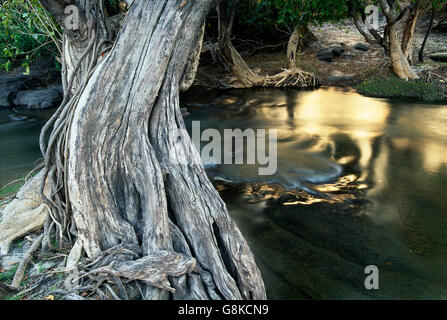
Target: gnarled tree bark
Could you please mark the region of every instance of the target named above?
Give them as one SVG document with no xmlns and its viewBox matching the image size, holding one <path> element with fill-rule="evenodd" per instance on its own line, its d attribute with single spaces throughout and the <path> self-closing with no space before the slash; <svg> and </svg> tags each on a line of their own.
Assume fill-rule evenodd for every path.
<svg viewBox="0 0 447 320">
<path fill-rule="evenodd" d="M 44 193 L 43 182 L 39 193 L 51 211 L 45 233 L 48 239 L 55 237 L 61 243 L 75 243 L 69 258 L 69 266 L 76 269 L 82 249 L 93 262 L 89 266 L 89 272 L 82 277 L 97 273 L 126 278 L 144 284 L 143 299 L 266 299 L 266 294 L 262 278 L 246 241 L 232 220 L 224 203 L 206 175 L 202 162 L 186 131 L 179 105 L 179 88 L 187 86 L 195 69 L 196 44 L 207 12 L 216 4 L 215 0 L 180 1 L 174 0 L 132 1 L 124 25 L 110 51 L 105 51 L 104 40 L 109 42 L 104 12 L 97 1 L 81 0 L 79 4 L 87 14 L 87 44 L 73 69 L 67 68 L 67 88 L 70 93 L 46 129 L 53 128 L 47 145 L 44 133 L 41 138 L 42 150 L 45 156 L 45 167 L 41 174 L 49 180 L 50 192 Z M 80 280 L 73 275 L 67 283 Z M 49 10 L 59 0 L 51 0 Z"/>
<path fill-rule="evenodd" d="M 397 2 L 383 0 L 379 0 L 378 2 L 386 18 L 387 22 L 383 36 L 375 29 L 367 29 L 373 38 L 368 35 L 364 29 L 359 16 L 354 7 L 353 2 L 347 2 L 356 27 L 368 43 L 381 45 L 385 50 L 391 61 L 391 65 L 395 74 L 400 78 L 406 80 L 413 79 L 417 79 L 418 75 L 411 69 L 412 49 L 412 41 L 417 20 L 426 1 L 420 0 L 415 4 L 406 7 L 401 11 L 397 13 Z M 405 25 L 404 35 L 401 41 L 399 40 L 397 23 L 406 15 L 409 10 L 410 13 Z"/>
</svg>

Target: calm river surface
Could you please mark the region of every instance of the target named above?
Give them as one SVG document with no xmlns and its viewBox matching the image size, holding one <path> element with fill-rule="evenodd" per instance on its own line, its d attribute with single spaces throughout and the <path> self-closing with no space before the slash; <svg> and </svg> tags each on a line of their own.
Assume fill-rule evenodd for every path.
<svg viewBox="0 0 447 320">
<path fill-rule="evenodd" d="M 270 298 L 290 299 L 325 298 L 329 299 L 412 298 L 447 298 L 447 106 L 400 102 L 362 97 L 354 92 L 331 88 L 313 91 L 279 90 L 238 90 L 224 93 L 193 91 L 183 96 L 182 105 L 187 107 L 191 115 L 185 120 L 190 130 L 192 121 L 200 121 L 201 129 L 214 128 L 220 131 L 237 128 L 278 129 L 278 170 L 273 176 L 257 176 L 257 165 L 226 165 L 206 164 L 209 175 L 227 204 L 231 214 L 250 244 L 262 273 Z M 38 146 L 38 132 L 49 114 L 36 112 L 21 121 L 11 120 L 12 112 L 0 110 L 0 185 L 23 176 L 40 157 Z M 379 268 L 379 290 L 366 290 L 364 268 L 373 264 Z"/>
</svg>

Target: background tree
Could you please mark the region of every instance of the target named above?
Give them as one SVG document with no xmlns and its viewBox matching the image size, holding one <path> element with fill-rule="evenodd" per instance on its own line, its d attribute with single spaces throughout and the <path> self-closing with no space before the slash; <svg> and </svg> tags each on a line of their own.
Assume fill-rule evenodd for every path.
<svg viewBox="0 0 447 320">
<path fill-rule="evenodd" d="M 426 43 L 430 34 L 432 30 L 434 20 L 436 12 L 438 12 L 445 8 L 445 6 L 447 2 L 446 0 L 431 0 L 430 3 L 429 9 L 431 10 L 429 25 L 428 27 L 419 51 L 418 56 L 419 62 L 424 62 L 424 52 Z"/>
<path fill-rule="evenodd" d="M 252 21 L 260 20 L 263 23 L 274 26 L 276 30 L 287 30 L 290 35 L 287 48 L 287 56 L 290 69 L 296 66 L 296 57 L 299 42 L 311 33 L 308 28 L 309 24 L 318 25 L 327 22 L 335 22 L 347 17 L 347 9 L 345 0 L 336 0 L 332 1 L 316 0 L 259 0 L 255 9 L 255 13 Z"/>
<path fill-rule="evenodd" d="M 301 70 L 294 65 L 289 64 L 289 68 L 281 72 L 274 75 L 263 75 L 256 71 L 251 69 L 246 63 L 243 58 L 234 46 L 231 38 L 234 22 L 235 12 L 240 0 L 223 0 L 218 7 L 218 45 L 217 43 L 218 50 L 227 69 L 232 70 L 235 76 L 235 80 L 230 84 L 235 87 L 246 88 L 259 86 L 268 87 L 316 87 L 320 81 L 312 74 Z"/>
<path fill-rule="evenodd" d="M 447 1 L 443 0 L 433 0 L 389 1 L 384 0 L 370 1 L 357 0 L 347 2 L 357 28 L 364 37 L 366 41 L 372 44 L 379 44 L 383 47 L 390 58 L 392 67 L 396 75 L 400 78 L 405 80 L 418 78 L 417 74 L 412 70 L 411 65 L 413 62 L 413 42 L 415 29 L 419 18 L 432 6 L 439 7 Z M 386 19 L 386 24 L 383 34 L 374 29 L 366 29 L 361 21 L 365 19 L 364 10 L 368 4 L 375 4 L 379 6 Z M 398 23 L 406 17 L 406 20 L 401 24 Z M 400 25 L 402 25 L 402 31 L 398 30 Z M 403 35 L 399 39 L 399 33 Z"/>
<path fill-rule="evenodd" d="M 9 72 L 14 62 L 20 61 L 23 66 L 27 68 L 34 58 L 41 55 L 53 56 L 59 59 L 62 54 L 62 32 L 58 24 L 47 12 L 40 4 L 38 0 L 2 0 L 0 3 L 0 67 Z"/>
</svg>

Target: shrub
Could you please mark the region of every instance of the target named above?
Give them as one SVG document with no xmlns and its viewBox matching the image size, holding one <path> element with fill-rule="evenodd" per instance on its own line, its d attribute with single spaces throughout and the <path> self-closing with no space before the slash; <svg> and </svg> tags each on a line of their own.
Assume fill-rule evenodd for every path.
<svg viewBox="0 0 447 320">
<path fill-rule="evenodd" d="M 413 80 L 405 81 L 400 79 L 393 75 L 388 76 L 390 77 L 379 76 L 375 76 L 354 86 L 359 93 L 368 96 L 382 98 L 389 98 L 410 99 L 419 100 L 427 102 L 443 102 L 447 101 L 447 89 L 436 83 L 428 83 L 421 80 Z"/>
<path fill-rule="evenodd" d="M 29 65 L 38 55 L 49 55 L 61 57 L 61 45 L 62 33 L 57 23 L 40 4 L 39 0 L 0 0 L 0 68 L 9 71 L 14 62 L 20 61 L 25 68 L 29 71 Z"/>
</svg>

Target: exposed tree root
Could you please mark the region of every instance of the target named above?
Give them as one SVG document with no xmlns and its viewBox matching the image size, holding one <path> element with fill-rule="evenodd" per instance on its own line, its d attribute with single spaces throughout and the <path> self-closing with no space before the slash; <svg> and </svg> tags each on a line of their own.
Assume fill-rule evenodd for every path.
<svg viewBox="0 0 447 320">
<path fill-rule="evenodd" d="M 12 288 L 19 288 L 22 281 L 24 279 L 27 266 L 31 260 L 33 255 L 37 250 L 41 244 L 44 237 L 43 233 L 35 239 L 31 247 L 26 253 L 19 265 L 16 272 L 11 284 Z"/>
<path fill-rule="evenodd" d="M 289 69 L 285 69 L 280 73 L 273 75 L 261 75 L 257 72 L 250 69 L 239 53 L 230 42 L 227 48 L 230 50 L 233 67 L 233 71 L 236 77 L 230 82 L 234 87 L 239 88 L 262 87 L 298 87 L 302 88 L 309 87 L 315 87 L 319 85 L 320 81 L 315 75 L 301 70 L 296 67 L 292 67 Z"/>
<path fill-rule="evenodd" d="M 117 277 L 126 278 L 130 280 L 140 280 L 144 281 L 149 285 L 175 293 L 175 289 L 172 288 L 168 280 L 168 276 L 173 276 L 177 277 L 182 275 L 191 273 L 196 264 L 196 259 L 181 254 L 165 251 L 160 251 L 155 255 L 148 255 L 136 260 L 125 262 L 120 262 L 115 260 L 109 265 L 90 271 L 90 274 L 97 273 L 99 274 L 104 273 Z"/>
<path fill-rule="evenodd" d="M 206 50 L 211 50 L 212 56 L 219 61 L 223 68 L 228 71 L 232 71 L 233 75 L 222 82 L 233 88 L 272 87 L 284 87 L 315 88 L 320 84 L 320 80 L 314 74 L 303 71 L 296 67 L 296 52 L 299 40 L 300 28 L 296 27 L 289 41 L 287 53 L 288 61 L 288 68 L 274 75 L 261 75 L 259 71 L 251 69 L 244 60 L 232 43 L 231 38 L 232 31 L 235 15 L 235 10 L 239 0 L 227 2 L 225 1 L 220 2 L 217 8 L 218 16 L 218 40 L 216 45 L 209 45 L 205 46 Z"/>
<path fill-rule="evenodd" d="M 43 202 L 42 198 L 38 195 L 38 191 L 41 186 L 43 179 L 43 172 L 40 172 L 25 184 L 16 195 L 14 200 L 7 205 L 4 210 L 2 220 L 0 223 L 0 249 L 1 254 L 7 254 L 12 241 L 34 231 L 40 230 L 43 226 L 49 212 L 48 206 Z M 44 189 L 44 193 L 48 196 L 50 191 L 47 184 Z"/>
<path fill-rule="evenodd" d="M 315 88 L 320 84 L 320 80 L 313 74 L 303 71 L 296 67 L 289 69 L 285 69 L 281 72 L 273 75 L 261 75 L 251 69 L 249 72 L 245 69 L 241 68 L 235 68 L 235 73 L 237 76 L 228 79 L 228 83 L 235 88 L 267 87 L 276 87 Z"/>
<path fill-rule="evenodd" d="M 267 87 L 280 87 L 313 88 L 317 87 L 321 84 L 321 80 L 314 74 L 304 71 L 290 64 L 288 69 L 284 69 L 279 73 L 272 75 L 264 75 L 260 74 L 260 70 L 252 70 L 234 47 L 230 41 L 225 48 L 218 50 L 225 64 L 232 70 L 233 74 L 222 81 L 218 80 L 211 76 L 200 72 L 200 74 L 206 81 L 196 81 L 198 85 L 219 89 L 238 88 Z"/>
</svg>

